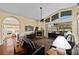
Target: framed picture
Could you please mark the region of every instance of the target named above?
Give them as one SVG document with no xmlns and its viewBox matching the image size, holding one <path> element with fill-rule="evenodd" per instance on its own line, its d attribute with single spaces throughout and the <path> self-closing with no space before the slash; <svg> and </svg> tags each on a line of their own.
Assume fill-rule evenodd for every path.
<svg viewBox="0 0 79 59">
<path fill-rule="evenodd" d="M 29 26 L 25 26 L 25 31 L 33 31 L 33 26 L 27 25 Z"/>
</svg>

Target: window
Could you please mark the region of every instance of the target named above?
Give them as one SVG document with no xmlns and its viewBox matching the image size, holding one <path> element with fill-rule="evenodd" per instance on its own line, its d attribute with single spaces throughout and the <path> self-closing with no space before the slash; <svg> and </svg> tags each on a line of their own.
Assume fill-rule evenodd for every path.
<svg viewBox="0 0 79 59">
<path fill-rule="evenodd" d="M 59 13 L 56 14 L 52 16 L 52 21 L 59 18 Z"/>
<path fill-rule="evenodd" d="M 65 11 L 61 12 L 61 17 L 65 16 L 72 15 L 72 10 L 67 10 L 69 11 Z"/>
<path fill-rule="evenodd" d="M 61 12 L 61 17 L 59 18 L 64 19 L 70 19 L 72 14 L 72 10 L 67 10 L 69 11 L 65 11 Z"/>
<path fill-rule="evenodd" d="M 16 18 L 12 17 L 8 17 L 4 19 L 3 22 L 5 24 L 19 24 L 19 22 Z"/>
<path fill-rule="evenodd" d="M 50 18 L 48 18 L 44 21 L 46 22 L 50 22 Z"/>
<path fill-rule="evenodd" d="M 12 33 L 12 31 L 7 31 L 7 35 L 13 34 Z"/>
<path fill-rule="evenodd" d="M 55 29 L 56 28 L 53 23 L 48 23 L 48 29 Z"/>
<path fill-rule="evenodd" d="M 64 23 L 60 24 L 60 29 L 70 29 L 71 31 L 72 27 L 72 23 L 71 22 L 69 23 Z"/>
<path fill-rule="evenodd" d="M 44 22 L 44 19 L 41 19 L 40 22 Z"/>
</svg>

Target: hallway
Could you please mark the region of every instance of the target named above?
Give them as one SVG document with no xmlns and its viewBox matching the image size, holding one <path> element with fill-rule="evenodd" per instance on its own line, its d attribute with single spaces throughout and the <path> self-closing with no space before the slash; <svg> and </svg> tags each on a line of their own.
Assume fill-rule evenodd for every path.
<svg viewBox="0 0 79 59">
<path fill-rule="evenodd" d="M 14 41 L 16 41 L 11 38 L 7 38 L 9 39 L 5 39 L 5 43 L 4 44 L 0 46 L 0 55 L 14 55 Z"/>
</svg>

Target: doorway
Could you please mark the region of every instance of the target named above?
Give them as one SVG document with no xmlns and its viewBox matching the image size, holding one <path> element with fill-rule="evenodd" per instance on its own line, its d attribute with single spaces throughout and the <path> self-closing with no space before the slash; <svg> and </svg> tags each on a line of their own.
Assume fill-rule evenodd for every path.
<svg viewBox="0 0 79 59">
<path fill-rule="evenodd" d="M 10 38 L 14 36 L 15 36 L 16 41 L 18 41 L 17 38 L 17 34 L 20 34 L 20 23 L 18 19 L 14 17 L 6 17 L 2 22 L 2 37 L 4 41 L 6 38 Z"/>
</svg>

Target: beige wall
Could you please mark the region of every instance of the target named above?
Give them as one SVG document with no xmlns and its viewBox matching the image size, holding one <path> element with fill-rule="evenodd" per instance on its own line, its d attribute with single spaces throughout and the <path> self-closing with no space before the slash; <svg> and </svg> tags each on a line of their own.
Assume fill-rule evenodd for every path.
<svg viewBox="0 0 79 59">
<path fill-rule="evenodd" d="M 36 20 L 30 19 L 25 18 L 21 16 L 18 16 L 11 14 L 3 12 L 0 12 L 0 44 L 1 44 L 3 40 L 2 35 L 2 24 L 3 26 L 2 21 L 7 17 L 13 17 L 17 19 L 20 23 L 19 27 L 20 25 L 20 35 L 23 36 L 32 32 L 33 31 L 25 31 L 25 26 L 30 25 L 34 26 L 34 30 L 35 28 L 37 25 L 37 23 L 39 28 L 43 27 L 42 23 L 43 24 L 42 22 L 41 25 L 39 21 L 38 20 L 38 24 Z"/>
<path fill-rule="evenodd" d="M 74 8 L 73 6 L 73 17 L 72 26 L 72 30 L 73 34 L 75 37 L 76 44 L 79 45 L 79 35 L 77 33 L 77 29 L 78 27 L 77 26 L 79 26 L 79 25 L 77 25 L 77 20 L 79 19 L 77 16 L 78 13 L 79 15 L 79 6 L 75 6 Z"/>
<path fill-rule="evenodd" d="M 20 23 L 20 32 L 21 36 L 25 35 L 30 33 L 30 31 L 26 32 L 28 31 L 25 31 L 25 27 L 26 25 L 30 25 L 34 26 L 34 29 L 37 25 L 41 30 L 41 27 L 44 31 L 44 36 L 47 37 L 47 31 L 48 33 L 47 28 L 47 24 L 44 22 L 37 21 L 32 19 L 28 19 L 21 16 L 17 16 L 9 13 L 1 12 L 0 13 L 0 45 L 2 41 L 2 21 L 7 17 L 11 17 L 9 16 L 17 18 Z M 72 32 L 74 35 L 76 39 L 75 40 L 77 44 L 79 44 L 78 41 L 79 43 L 78 37 L 79 39 L 77 32 L 77 21 L 78 17 L 77 16 L 77 12 L 79 15 L 79 6 L 73 6 L 71 7 L 59 10 L 54 13 L 50 15 L 43 19 L 45 19 L 49 17 L 51 18 L 52 15 L 58 12 L 66 10 L 70 10 L 71 9 L 73 13 L 72 18 Z M 53 22 L 53 23 L 58 22 L 62 23 L 61 20 L 59 22 L 59 18 L 58 20 Z M 68 21 L 64 21 L 62 22 L 66 22 Z"/>
<path fill-rule="evenodd" d="M 25 26 L 27 25 L 31 25 L 35 27 L 36 25 L 36 21 L 34 20 L 28 19 L 23 17 L 10 14 L 6 13 L 2 13 L 1 11 L 0 16 L 0 24 L 1 24 L 3 20 L 7 17 L 15 17 L 20 23 L 20 30 L 22 31 L 20 31 L 22 35 L 26 33 L 25 30 Z M 0 25 L 0 27 L 1 27 L 1 26 Z"/>
</svg>

